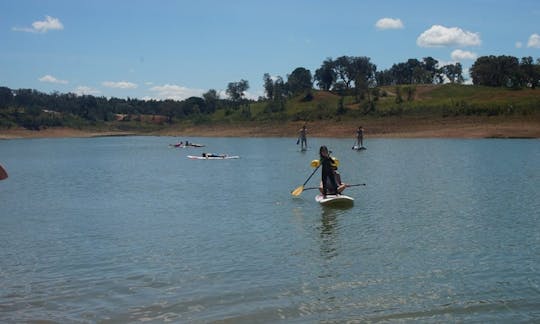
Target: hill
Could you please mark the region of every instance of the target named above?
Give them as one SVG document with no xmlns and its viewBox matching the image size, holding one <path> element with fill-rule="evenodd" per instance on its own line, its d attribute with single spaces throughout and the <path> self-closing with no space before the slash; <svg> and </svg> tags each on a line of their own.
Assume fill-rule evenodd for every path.
<svg viewBox="0 0 540 324">
<path fill-rule="evenodd" d="M 358 100 L 353 96 L 344 96 L 324 91 L 312 91 L 312 100 L 306 100 L 304 96 L 298 96 L 287 101 L 283 111 L 268 113 L 268 102 L 260 102 L 251 104 L 249 109 L 250 119 L 243 118 L 241 110 L 230 113 L 216 112 L 206 123 L 196 124 L 185 123 L 162 130 L 158 134 L 190 136 L 281 136 L 296 137 L 299 129 L 304 123 L 308 125 L 310 136 L 325 137 L 354 137 L 356 128 L 361 125 L 366 129 L 366 135 L 374 137 L 499 137 L 540 138 L 540 90 L 527 89 L 515 90 L 467 85 L 444 84 L 446 85 L 419 85 L 391 87 L 380 87 L 376 98 L 372 93 L 373 105 L 365 98 Z M 344 108 L 340 112 L 340 99 Z"/>
<path fill-rule="evenodd" d="M 505 137 L 540 138 L 540 90 L 534 89 L 517 90 L 467 85 L 445 84 L 441 85 L 406 85 L 381 87 L 362 95 L 340 94 L 317 90 L 279 102 L 259 101 L 233 108 L 227 107 L 217 110 L 211 114 L 197 114 L 181 119 L 173 120 L 172 124 L 164 123 L 164 116 L 150 115 L 140 115 L 135 118 L 122 118 L 89 126 L 79 126 L 72 136 L 118 135 L 139 134 L 177 136 L 278 136 L 295 137 L 299 128 L 304 124 L 308 125 L 309 136 L 324 137 L 354 137 L 356 128 L 361 125 L 366 129 L 366 137 Z M 37 132 L 18 129 L 0 130 L 0 138 L 58 136 L 70 136 L 69 129 L 50 127 Z"/>
</svg>

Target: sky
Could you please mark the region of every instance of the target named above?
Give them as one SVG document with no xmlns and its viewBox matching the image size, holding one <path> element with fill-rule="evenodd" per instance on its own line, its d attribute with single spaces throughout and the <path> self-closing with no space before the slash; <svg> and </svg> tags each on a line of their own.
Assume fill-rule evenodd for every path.
<svg viewBox="0 0 540 324">
<path fill-rule="evenodd" d="M 264 95 L 263 77 L 266 72 L 273 77 L 281 76 L 284 80 L 298 67 L 307 68 L 313 76 L 324 60 L 344 56 L 367 56 L 380 72 L 414 57 L 419 60 L 429 56 L 439 61 L 439 66 L 459 62 L 464 67 L 464 76 L 468 80 L 468 70 L 478 57 L 489 55 L 508 55 L 520 58 L 530 56 L 535 60 L 540 58 L 540 0 L 501 1 L 491 0 L 418 1 L 360 0 L 274 0 L 270 1 L 242 0 L 0 0 L 0 86 L 16 89 L 33 89 L 46 93 L 73 93 L 107 97 L 163 100 L 167 99 L 182 100 L 192 96 L 199 96 L 211 89 L 217 90 L 224 99 L 228 83 L 246 80 L 250 83 L 246 96 L 255 99 Z"/>
</svg>

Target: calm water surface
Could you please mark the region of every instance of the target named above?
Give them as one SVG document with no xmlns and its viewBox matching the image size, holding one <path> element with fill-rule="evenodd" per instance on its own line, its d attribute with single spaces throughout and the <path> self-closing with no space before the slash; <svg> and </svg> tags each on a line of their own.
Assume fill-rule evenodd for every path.
<svg viewBox="0 0 540 324">
<path fill-rule="evenodd" d="M 0 183 L 0 322 L 48 321 L 61 323 L 184 322 L 358 322 L 540 322 L 540 142 L 536 140 L 508 140 L 374 139 L 366 141 L 367 151 L 352 151 L 353 140 L 309 138 L 310 150 L 300 153 L 294 139 L 188 138 L 194 142 L 206 144 L 207 148 L 173 149 L 167 145 L 181 139 L 166 137 L 114 137 L 83 139 L 35 139 L 0 141 L 0 162 L 11 176 Z M 357 200 L 352 209 L 325 209 L 314 202 L 315 190 L 305 190 L 299 198 L 293 198 L 289 192 L 303 183 L 312 171 L 309 165 L 323 143 L 339 158 L 341 175 L 347 183 L 367 183 L 365 187 L 348 188 L 346 192 Z M 238 160 L 202 161 L 186 159 L 187 154 L 199 155 L 204 151 L 241 156 Z M 306 186 L 316 185 L 320 176 L 318 172 Z"/>
</svg>

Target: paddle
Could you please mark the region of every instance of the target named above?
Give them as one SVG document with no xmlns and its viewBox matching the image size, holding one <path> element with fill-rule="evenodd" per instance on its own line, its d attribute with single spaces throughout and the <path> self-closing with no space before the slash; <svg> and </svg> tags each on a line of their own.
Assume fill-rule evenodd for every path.
<svg viewBox="0 0 540 324">
<path fill-rule="evenodd" d="M 364 183 L 360 184 L 353 184 L 344 186 L 347 188 L 352 187 L 362 186 L 366 186 L 366 184 Z M 319 187 L 308 187 L 303 189 L 304 191 L 307 190 L 319 189 Z"/>
<path fill-rule="evenodd" d="M 315 168 L 315 169 L 312 173 L 304 183 L 304 184 L 298 187 L 291 192 L 292 195 L 295 196 L 299 196 L 302 192 L 304 189 L 304 187 L 306 184 L 311 178 L 313 176 L 320 166 L 320 165 Z"/>
</svg>

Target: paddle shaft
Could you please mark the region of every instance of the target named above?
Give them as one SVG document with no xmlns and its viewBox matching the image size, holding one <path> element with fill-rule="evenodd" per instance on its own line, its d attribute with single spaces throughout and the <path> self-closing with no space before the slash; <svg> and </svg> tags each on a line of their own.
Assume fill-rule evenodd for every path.
<svg viewBox="0 0 540 324">
<path fill-rule="evenodd" d="M 302 187 L 306 185 L 307 183 L 312 177 L 318 169 L 320 166 L 321 165 L 317 166 L 310 176 L 307 179 L 302 186 Z"/>
<path fill-rule="evenodd" d="M 345 187 L 347 188 L 352 187 L 363 186 L 367 185 L 364 183 L 362 184 L 358 184 L 346 185 Z M 304 188 L 304 190 L 309 190 L 318 189 L 321 187 L 306 187 L 308 188 Z"/>
</svg>

